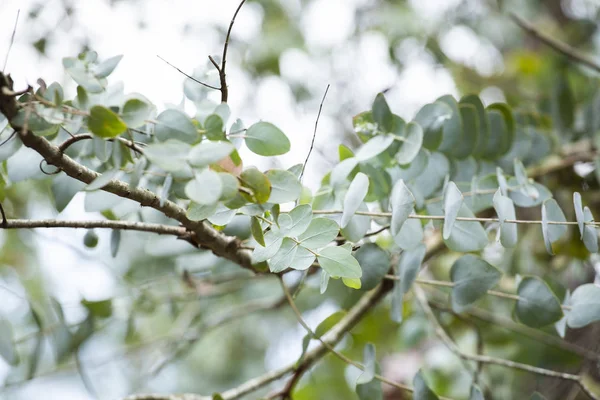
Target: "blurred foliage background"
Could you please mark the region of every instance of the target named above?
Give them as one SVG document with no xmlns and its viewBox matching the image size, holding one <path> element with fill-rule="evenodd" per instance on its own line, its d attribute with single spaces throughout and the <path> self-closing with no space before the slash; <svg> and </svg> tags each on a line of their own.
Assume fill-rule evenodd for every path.
<svg viewBox="0 0 600 400">
<path fill-rule="evenodd" d="M 375 94 L 383 90 L 394 112 L 409 119 L 420 106 L 444 94 L 478 93 L 486 103 L 506 100 L 512 107 L 533 110 L 543 118 L 556 112 L 559 101 L 574 105 L 568 117 L 579 127 L 600 116 L 598 73 L 572 64 L 524 32 L 507 16 L 510 10 L 548 34 L 599 60 L 600 56 L 600 4 L 595 0 L 493 1 L 480 0 L 412 1 L 356 0 L 248 0 L 234 28 L 228 61 L 232 110 L 239 115 L 273 120 L 291 137 L 294 153 L 276 161 L 285 167 L 304 161 L 319 103 L 328 82 L 332 88 L 325 103 L 313 156 L 307 167 L 306 185 L 315 189 L 324 172 L 337 162 L 337 144 L 358 145 L 351 117 L 369 108 Z M 15 333 L 24 363 L 12 370 L 0 360 L 1 399 L 112 399 L 136 391 L 213 393 L 225 389 L 298 358 L 304 333 L 289 309 L 281 306 L 281 290 L 275 277 L 251 277 L 232 264 L 170 238 L 125 231 L 117 258 L 111 258 L 109 233 L 98 231 L 98 246 L 85 246 L 83 231 L 66 230 L 0 231 L 1 314 L 19 324 Z M 178 52 L 163 54 L 170 62 L 200 78 L 216 81 L 205 56 L 219 53 L 236 1 L 165 2 L 154 0 L 72 1 L 72 0 L 0 2 L 2 21 L 14 21 L 15 5 L 21 10 L 15 42 L 6 70 L 19 82 L 58 81 L 75 90 L 62 71 L 60 59 L 91 48 L 108 57 L 121 52 L 109 38 L 121 36 L 144 56 L 123 52 L 131 64 L 118 73 L 128 89 L 145 93 L 156 103 L 183 101 L 184 77 L 155 58 L 154 38 L 162 38 Z M 439 394 L 466 399 L 471 377 L 460 360 L 435 339 L 426 318 L 408 302 L 402 324 L 395 324 L 388 318 L 390 303 L 381 304 L 351 332 L 341 347 L 348 356 L 360 360 L 365 343 L 375 342 L 383 375 L 407 383 L 422 366 L 432 388 Z M 563 370 L 579 367 L 581 359 L 547 344 L 540 336 L 557 336 L 552 326 L 543 334 L 509 324 L 512 302 L 486 299 L 481 305 L 483 314 L 460 319 L 445 311 L 447 294 L 439 292 L 439 319 L 460 345 L 475 350 L 481 340 L 486 353 L 534 365 Z M 489 248 L 486 256 L 507 272 L 543 276 L 561 296 L 567 288 L 594 281 L 597 259 L 590 258 L 577 237 L 565 242 L 555 258 L 547 256 L 537 227 L 522 228 L 521 241 L 515 250 Z M 352 385 L 359 371 L 328 355 L 302 380 L 293 399 L 356 399 Z M 0 199 L 12 218 L 57 217 L 48 180 L 27 181 L 0 191 Z M 490 399 L 526 398 L 534 390 L 562 392 L 546 379 L 496 366 L 484 366 L 482 385 Z M 319 295 L 318 280 L 308 279 L 296 300 L 313 328 L 333 312 L 351 306 L 361 294 L 334 281 L 325 296 Z M 558 200 L 569 204 L 572 192 L 586 190 L 586 200 L 593 212 L 599 209 L 600 193 L 591 166 L 581 166 L 579 172 L 562 171 L 543 180 Z M 61 347 L 60 328 L 38 335 L 36 322 L 59 304 L 71 332 L 96 331 L 73 355 Z M 98 218 L 98 211 L 77 196 L 58 217 L 62 218 Z M 430 274 L 444 280 L 455 256 L 444 253 L 429 264 Z M 597 327 L 592 326 L 570 338 L 583 347 L 597 346 Z M 248 238 L 248 220 L 241 215 L 225 232 Z M 186 83 L 186 95 L 217 101 L 218 95 Z M 237 310 L 272 304 L 267 310 L 222 322 Z M 163 222 L 165 218 L 150 210 L 142 209 L 146 222 Z M 405 399 L 410 395 L 385 388 L 386 399 Z M 2 33 L 7 51 L 12 23 L 2 24 Z M 86 309 L 101 317 L 92 328 L 86 321 Z M 125 208 L 127 201 L 106 196 L 103 200 Z M 588 104 L 587 111 L 576 111 L 576 104 Z M 82 299 L 94 301 L 94 309 L 81 303 Z M 96 12 L 96 24 L 88 23 Z M 256 159 L 265 168 L 266 160 Z"/>
</svg>

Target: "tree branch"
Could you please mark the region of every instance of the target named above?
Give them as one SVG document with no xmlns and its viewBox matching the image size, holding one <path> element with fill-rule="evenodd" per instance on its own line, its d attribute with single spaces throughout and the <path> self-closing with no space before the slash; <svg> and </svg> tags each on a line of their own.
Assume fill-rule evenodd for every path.
<svg viewBox="0 0 600 400">
<path fill-rule="evenodd" d="M 128 230 L 148 232 L 159 234 L 173 235 L 183 237 L 190 234 L 182 227 L 150 223 L 146 223 L 131 221 L 114 221 L 110 220 L 82 221 L 42 220 L 8 219 L 4 227 L 0 226 L 0 229 L 17 229 L 40 228 L 68 228 L 95 229 L 93 228 Z"/>
<path fill-rule="evenodd" d="M 497 365 L 545 376 L 571 381 L 578 384 L 587 395 L 596 400 L 599 398 L 591 392 L 583 382 L 582 376 L 565 373 L 533 366 L 508 360 L 482 355 L 473 355 L 464 353 L 452 340 L 440 325 L 428 302 L 425 292 L 417 285 L 413 285 L 413 290 L 416 298 L 426 316 L 433 326 L 436 334 L 446 347 L 462 359 L 483 363 Z"/>
<path fill-rule="evenodd" d="M 227 103 L 228 97 L 228 88 L 226 80 L 226 62 L 229 43 L 231 34 L 235 20 L 239 12 L 246 1 L 247 0 L 242 0 L 238 6 L 232 18 L 227 32 L 222 55 L 221 66 L 219 67 L 214 60 L 210 56 L 209 58 L 218 71 L 220 79 L 221 103 Z"/>
<path fill-rule="evenodd" d="M 187 218 L 185 209 L 173 202 L 166 200 L 162 203 L 158 195 L 146 189 L 140 188 L 134 188 L 119 180 L 111 180 L 102 190 L 137 202 L 142 206 L 150 207 L 177 221 L 189 231 L 193 233 L 190 238 L 194 244 L 200 247 L 212 250 L 214 254 L 234 262 L 243 267 L 254 271 L 251 261 L 250 252 L 240 248 L 241 244 L 237 238 L 224 235 L 202 221 L 193 221 Z M 15 98 L 4 94 L 4 87 L 12 91 L 12 79 L 7 75 L 0 73 L 0 111 L 10 122 L 13 129 L 18 132 L 23 144 L 39 153 L 45 159 L 47 163 L 59 168 L 69 176 L 82 182 L 89 184 L 100 175 L 75 161 L 65 154 L 56 146 L 43 137 L 37 136 L 29 130 L 17 125 L 13 121 L 17 113 L 17 104 Z"/>
<path fill-rule="evenodd" d="M 569 59 L 578 63 L 586 66 L 600 73 L 600 63 L 582 54 L 575 49 L 568 45 L 555 39 L 548 35 L 540 31 L 534 26 L 516 14 L 511 12 L 510 15 L 511 19 L 527 33 L 537 39 L 557 52 L 565 56 Z"/>
</svg>

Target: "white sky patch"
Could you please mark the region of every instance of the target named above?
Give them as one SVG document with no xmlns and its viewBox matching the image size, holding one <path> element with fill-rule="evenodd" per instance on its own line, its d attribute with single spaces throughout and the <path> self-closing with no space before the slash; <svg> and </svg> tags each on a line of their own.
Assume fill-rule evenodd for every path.
<svg viewBox="0 0 600 400">
<path fill-rule="evenodd" d="M 440 45 L 445 54 L 454 61 L 473 68 L 482 76 L 490 76 L 502 72 L 504 68 L 502 56 L 498 50 L 490 43 L 482 39 L 467 26 L 453 26 L 447 33 L 440 35 Z"/>
<path fill-rule="evenodd" d="M 302 25 L 306 40 L 310 46 L 317 48 L 324 48 L 333 47 L 344 43 L 354 30 L 354 7 L 347 2 L 342 0 L 313 0 L 304 11 L 302 15 Z"/>
</svg>

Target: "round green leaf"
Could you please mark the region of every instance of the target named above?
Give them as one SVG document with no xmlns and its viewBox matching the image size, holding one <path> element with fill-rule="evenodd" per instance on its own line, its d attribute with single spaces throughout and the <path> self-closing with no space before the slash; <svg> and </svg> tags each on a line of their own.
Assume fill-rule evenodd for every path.
<svg viewBox="0 0 600 400">
<path fill-rule="evenodd" d="M 339 232 L 339 225 L 334 221 L 327 218 L 315 218 L 310 221 L 310 223 L 308 227 L 298 238 L 302 246 L 315 250 L 319 249 L 327 245 L 335 239 Z"/>
<path fill-rule="evenodd" d="M 175 109 L 168 109 L 159 114 L 155 126 L 155 134 L 158 140 L 163 142 L 172 139 L 187 143 L 194 143 L 199 140 L 200 136 L 191 119 L 184 113 Z"/>
<path fill-rule="evenodd" d="M 524 277 L 520 283 L 517 292 L 519 299 L 515 306 L 515 314 L 520 322 L 531 327 L 538 328 L 545 326 L 560 320 L 563 315 L 560 303 L 554 294 L 545 282 L 536 277 Z"/>
<path fill-rule="evenodd" d="M 598 253 L 598 236 L 596 228 L 594 225 L 586 225 L 584 227 L 583 242 L 587 249 L 592 253 Z M 593 223 L 594 219 L 590 209 L 586 206 L 583 211 L 584 217 L 584 223 Z"/>
<path fill-rule="evenodd" d="M 567 322 L 568 326 L 575 329 L 580 328 L 600 320 L 600 288 L 594 284 L 585 284 L 578 287 L 573 293 L 570 300 L 571 309 L 567 313 Z"/>
<path fill-rule="evenodd" d="M 380 154 L 386 150 L 394 141 L 394 135 L 379 135 L 371 138 L 369 141 L 362 145 L 360 149 L 356 153 L 355 158 L 360 162 L 367 161 Z"/>
<path fill-rule="evenodd" d="M 310 224 L 312 219 L 312 207 L 306 204 L 304 205 L 300 205 L 291 210 L 288 214 L 291 218 L 291 222 L 288 226 L 284 227 L 280 220 L 281 231 L 284 232 L 286 236 L 292 236 L 296 237 L 306 231 Z"/>
<path fill-rule="evenodd" d="M 359 263 L 352 255 L 350 251 L 342 247 L 326 247 L 319 251 L 317 258 L 321 266 L 331 277 L 361 278 L 362 272 Z"/>
<path fill-rule="evenodd" d="M 502 272 L 498 269 L 480 258 L 473 255 L 467 254 L 458 259 L 452 266 L 450 273 L 451 280 L 454 284 L 452 291 L 452 307 L 454 311 L 460 313 L 485 294 L 490 289 L 496 285 L 502 276 Z"/>
<path fill-rule="evenodd" d="M 353 158 L 348 158 L 335 165 L 331 172 L 330 177 L 330 183 L 333 188 L 335 188 L 344 182 L 358 164 L 358 159 L 351 157 Z"/>
<path fill-rule="evenodd" d="M 382 132 L 387 133 L 392 132 L 394 128 L 394 120 L 393 115 L 384 97 L 383 93 L 378 93 L 373 103 L 372 108 L 372 116 L 375 123 L 377 123 L 379 128 Z"/>
<path fill-rule="evenodd" d="M 271 184 L 266 175 L 262 173 L 254 167 L 245 169 L 241 174 L 240 179 L 243 187 L 250 189 L 251 193 L 242 192 L 242 195 L 249 201 L 259 204 L 267 202 L 270 196 L 271 190 Z"/>
<path fill-rule="evenodd" d="M 275 230 L 269 230 L 264 236 L 265 246 L 256 246 L 252 254 L 252 262 L 253 264 L 268 260 L 276 254 L 281 246 L 283 241 L 283 237 Z"/>
<path fill-rule="evenodd" d="M 92 133 L 103 138 L 112 138 L 116 137 L 127 129 L 127 125 L 125 123 L 118 115 L 108 108 L 97 105 L 90 109 L 90 115 L 88 119 L 88 127 Z"/>
<path fill-rule="evenodd" d="M 584 219 L 582 201 L 581 196 L 579 192 L 574 192 L 573 195 L 573 200 L 575 213 L 580 233 L 580 238 L 583 239 L 584 233 Z"/>
<path fill-rule="evenodd" d="M 275 169 L 267 171 L 266 175 L 271 184 L 271 193 L 268 202 L 271 203 L 284 203 L 294 201 L 299 197 L 302 191 L 302 186 L 295 175 L 288 171 Z"/>
<path fill-rule="evenodd" d="M 354 256 L 360 265 L 363 272 L 361 279 L 361 290 L 370 290 L 374 288 L 379 284 L 390 268 L 390 258 L 387 252 L 374 243 L 366 243 L 359 248 L 354 254 Z"/>
<path fill-rule="evenodd" d="M 129 128 L 137 128 L 144 125 L 146 120 L 149 118 L 152 107 L 151 105 L 137 98 L 133 98 L 126 101 L 123 107 L 121 114 L 121 119 L 126 123 Z"/>
<path fill-rule="evenodd" d="M 454 225 L 459 212 L 463 204 L 464 200 L 463 195 L 454 182 L 449 182 L 444 193 L 444 215 L 443 238 L 448 241 Z"/>
<path fill-rule="evenodd" d="M 260 221 L 257 217 L 253 216 L 252 218 L 251 216 L 251 232 L 253 237 L 256 241 L 259 244 L 264 247 L 265 247 L 265 243 L 263 231 Z"/>
<path fill-rule="evenodd" d="M 193 180 L 189 181 L 185 187 L 185 192 L 189 199 L 199 204 L 206 205 L 214 204 L 218 202 L 221 196 L 223 187 L 222 186 L 222 181 L 219 174 L 209 169 L 206 169 L 198 174 Z"/>
<path fill-rule="evenodd" d="M 401 294 L 406 294 L 414 281 L 423 262 L 426 252 L 426 245 L 421 244 L 411 250 L 407 250 L 403 252 L 400 258 L 398 266 L 398 275 L 400 283 L 400 290 Z"/>
<path fill-rule="evenodd" d="M 474 107 L 477 117 L 477 141 L 472 153 L 475 158 L 480 158 L 487 151 L 487 144 L 490 136 L 489 123 L 483 104 L 477 95 L 468 95 L 461 98 L 459 105 L 470 105 Z M 468 129 L 469 123 L 465 121 L 465 129 Z"/>
<path fill-rule="evenodd" d="M 567 226 L 560 224 L 549 224 L 550 221 L 557 222 L 566 222 L 565 216 L 555 199 L 547 199 L 542 206 L 542 232 L 546 248 L 549 254 L 553 255 L 554 253 L 552 248 L 552 244 L 560 239 L 567 231 Z"/>
<path fill-rule="evenodd" d="M 480 223 L 476 221 L 465 221 L 457 220 L 454 225 L 451 233 L 448 239 L 444 240 L 446 244 L 451 250 L 464 253 L 469 252 L 481 251 L 488 243 L 487 233 Z M 475 218 L 475 216 L 469 208 L 463 203 L 456 217 Z"/>
<path fill-rule="evenodd" d="M 284 238 L 282 242 L 281 246 L 277 252 L 269 261 L 270 272 L 277 273 L 286 270 L 290 267 L 298 249 L 298 245 L 290 238 Z"/>
<path fill-rule="evenodd" d="M 413 386 L 414 390 L 413 395 L 413 400 L 439 400 L 439 398 L 428 386 L 422 374 L 420 369 L 413 379 Z"/>
<path fill-rule="evenodd" d="M 493 199 L 493 204 L 500 221 L 500 243 L 506 248 L 511 248 L 516 246 L 517 242 L 517 224 L 511 223 L 504 223 L 505 220 L 516 220 L 516 214 L 513 201 L 509 198 L 500 194 L 499 189 Z"/>
<path fill-rule="evenodd" d="M 413 249 L 421 244 L 424 234 L 423 227 L 419 219 L 408 219 L 402 226 L 400 230 L 394 237 L 394 241 L 400 248 L 404 250 L 408 250 Z M 411 212 L 411 214 L 415 214 L 414 208 Z"/>
<path fill-rule="evenodd" d="M 193 221 L 198 221 L 206 219 L 212 216 L 216 213 L 217 207 L 216 203 L 208 205 L 199 204 L 194 202 L 191 202 L 186 213 L 187 218 Z"/>
<path fill-rule="evenodd" d="M 162 143 L 156 143 L 150 144 L 144 148 L 144 154 L 150 161 L 166 171 L 171 172 L 176 172 L 184 170 L 188 168 L 187 157 L 191 147 L 187 144 L 177 140 L 170 139 Z"/>
<path fill-rule="evenodd" d="M 457 101 L 450 95 L 446 95 L 437 99 L 436 101 L 448 105 L 452 110 L 452 115 L 444 121 L 442 140 L 438 150 L 439 151 L 457 158 L 464 158 L 470 154 L 475 144 L 474 141 L 465 140 L 463 133 L 463 123 Z"/>
<path fill-rule="evenodd" d="M 265 122 L 258 122 L 249 127 L 246 132 L 245 142 L 248 148 L 253 152 L 259 155 L 266 156 L 273 156 L 285 154 L 290 150 L 290 143 L 288 138 L 281 130 L 271 123 Z"/>
<path fill-rule="evenodd" d="M 410 164 L 417 156 L 423 145 L 423 130 L 419 124 L 415 122 L 411 122 L 406 125 L 403 134 L 399 139 L 403 143 L 395 155 L 395 158 L 398 163 L 402 165 Z"/>
<path fill-rule="evenodd" d="M 344 198 L 343 208 L 343 212 L 340 225 L 343 229 L 346 227 L 362 203 L 367 194 L 369 186 L 369 180 L 367 175 L 361 172 L 359 172 L 352 181 Z"/>
<path fill-rule="evenodd" d="M 427 104 L 418 111 L 414 119 L 422 128 L 424 136 L 423 141 L 423 146 L 430 150 L 437 150 L 442 141 L 442 134 L 445 121 L 452 116 L 452 108 L 443 102 L 436 102 L 431 104 Z"/>
<path fill-rule="evenodd" d="M 188 159 L 191 165 L 198 167 L 204 167 L 216 163 L 231 154 L 235 149 L 234 145 L 227 141 L 204 141 L 192 147 L 190 152 L 188 155 Z"/>
<path fill-rule="evenodd" d="M 415 200 L 413 195 L 407 187 L 402 179 L 399 179 L 393 187 L 390 201 L 390 205 L 392 213 L 391 224 L 391 233 L 394 237 L 399 233 L 402 227 L 415 207 Z"/>
</svg>

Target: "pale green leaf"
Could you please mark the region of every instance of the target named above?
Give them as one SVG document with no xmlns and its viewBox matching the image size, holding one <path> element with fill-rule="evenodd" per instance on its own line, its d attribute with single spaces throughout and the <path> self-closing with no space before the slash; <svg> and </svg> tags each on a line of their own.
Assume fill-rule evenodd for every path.
<svg viewBox="0 0 600 400">
<path fill-rule="evenodd" d="M 568 326 L 575 329 L 580 328 L 600 320 L 600 288 L 594 284 L 585 284 L 576 288 L 571 297 L 570 302 L 571 309 L 567 313 L 567 322 Z"/>
<path fill-rule="evenodd" d="M 298 238 L 302 246 L 315 250 L 322 248 L 334 240 L 337 236 L 339 232 L 339 225 L 334 221 L 327 218 L 315 218 L 310 221 L 310 223 L 308 227 Z"/>
<path fill-rule="evenodd" d="M 561 319 L 563 315 L 560 303 L 546 283 L 537 277 L 526 277 L 521 280 L 517 292 L 519 299 L 515 306 L 515 314 L 520 322 L 531 327 L 538 328 L 551 324 Z"/>
<path fill-rule="evenodd" d="M 218 162 L 232 153 L 235 149 L 234 145 L 227 141 L 206 141 L 206 140 L 192 147 L 188 157 L 190 164 L 196 167 L 204 167 Z"/>
<path fill-rule="evenodd" d="M 451 250 L 459 252 L 473 252 L 482 250 L 488 243 L 487 233 L 479 222 L 475 221 L 466 221 L 456 220 L 449 238 L 445 242 L 446 244 Z M 457 216 L 463 218 L 475 218 L 475 217 L 471 210 L 463 203 Z"/>
<path fill-rule="evenodd" d="M 459 212 L 463 204 L 464 200 L 463 195 L 454 182 L 449 182 L 444 193 L 444 215 L 443 236 L 444 240 L 448 240 L 452 231 L 454 225 Z"/>
<path fill-rule="evenodd" d="M 452 291 L 452 307 L 454 311 L 459 313 L 463 311 L 484 295 L 497 284 L 502 275 L 501 271 L 484 260 L 473 255 L 467 254 L 458 259 L 452 266 L 450 273 L 451 280 L 454 284 Z"/>
<path fill-rule="evenodd" d="M 417 156 L 423 144 L 423 130 L 419 124 L 415 122 L 409 122 L 404 129 L 404 134 L 399 138 L 402 143 L 400 149 L 396 152 L 395 157 L 396 160 L 399 164 L 404 165 L 411 163 Z"/>
<path fill-rule="evenodd" d="M 379 135 L 373 137 L 360 148 L 356 153 L 355 157 L 358 161 L 363 162 L 369 160 L 385 151 L 394 141 L 394 135 Z"/>
<path fill-rule="evenodd" d="M 194 179 L 188 182 L 185 188 L 185 193 L 189 199 L 199 204 L 207 205 L 214 204 L 219 201 L 222 193 L 222 181 L 219 174 L 209 169 L 205 169 L 205 170 L 196 175 Z"/>
<path fill-rule="evenodd" d="M 398 274 L 401 293 L 406 294 L 412 285 L 424 260 L 426 253 L 426 245 L 421 244 L 413 249 L 405 251 L 401 255 L 398 266 Z"/>
<path fill-rule="evenodd" d="M 294 201 L 299 197 L 302 191 L 302 186 L 295 175 L 289 171 L 274 169 L 267 171 L 266 175 L 271 183 L 271 193 L 268 202 L 271 203 L 284 203 Z"/>
<path fill-rule="evenodd" d="M 317 258 L 322 268 L 326 270 L 330 276 L 336 277 L 359 278 L 362 276 L 362 272 L 359 263 L 351 254 L 351 252 L 341 247 L 326 247 L 319 251 Z"/>
<path fill-rule="evenodd" d="M 187 157 L 191 147 L 187 144 L 177 140 L 168 140 L 163 143 L 156 143 L 150 144 L 144 148 L 144 154 L 150 161 L 166 171 L 171 172 L 176 172 L 184 170 L 188 168 Z"/>
<path fill-rule="evenodd" d="M 158 140 L 162 142 L 172 139 L 191 144 L 196 142 L 199 140 L 200 136 L 191 119 L 184 113 L 175 109 L 168 109 L 159 114 L 155 126 L 155 135 Z"/>
<path fill-rule="evenodd" d="M 344 199 L 343 212 L 340 225 L 342 228 L 346 227 L 362 203 L 367 194 L 369 186 L 369 180 L 367 175 L 361 172 L 359 172 L 353 180 L 349 187 Z"/>
<path fill-rule="evenodd" d="M 127 125 L 125 123 L 118 115 L 108 108 L 97 105 L 90 109 L 90 115 L 88 119 L 88 127 L 92 133 L 99 137 L 106 138 L 112 138 L 116 137 L 127 129 Z"/>
<path fill-rule="evenodd" d="M 516 246 L 517 242 L 517 224 L 503 222 L 506 220 L 516 220 L 516 214 L 514 205 L 511 199 L 505 196 L 501 195 L 499 189 L 493 199 L 494 208 L 500 221 L 500 243 L 506 248 L 511 248 Z"/>
<path fill-rule="evenodd" d="M 266 156 L 273 156 L 285 154 L 290 150 L 290 143 L 288 138 L 281 130 L 271 123 L 265 122 L 258 122 L 249 127 L 246 132 L 245 142 L 248 148 L 253 152 L 259 155 Z"/>
<path fill-rule="evenodd" d="M 374 243 L 366 243 L 359 248 L 354 254 L 354 256 L 360 265 L 363 273 L 360 279 L 362 290 L 370 290 L 376 287 L 382 280 L 390 268 L 390 258 L 387 252 L 378 245 Z"/>
<path fill-rule="evenodd" d="M 399 233 L 402 227 L 415 207 L 415 200 L 413 195 L 407 187 L 402 179 L 401 179 L 395 183 L 393 188 L 390 200 L 390 206 L 392 211 L 391 226 L 391 233 L 394 237 Z"/>
<path fill-rule="evenodd" d="M 567 230 L 567 226 L 562 224 L 551 224 L 548 222 L 566 222 L 565 216 L 555 199 L 547 199 L 542 206 L 542 232 L 546 248 L 549 254 L 553 255 L 554 253 L 552 247 L 553 243 L 561 239 L 562 236 L 566 234 Z"/>
</svg>

